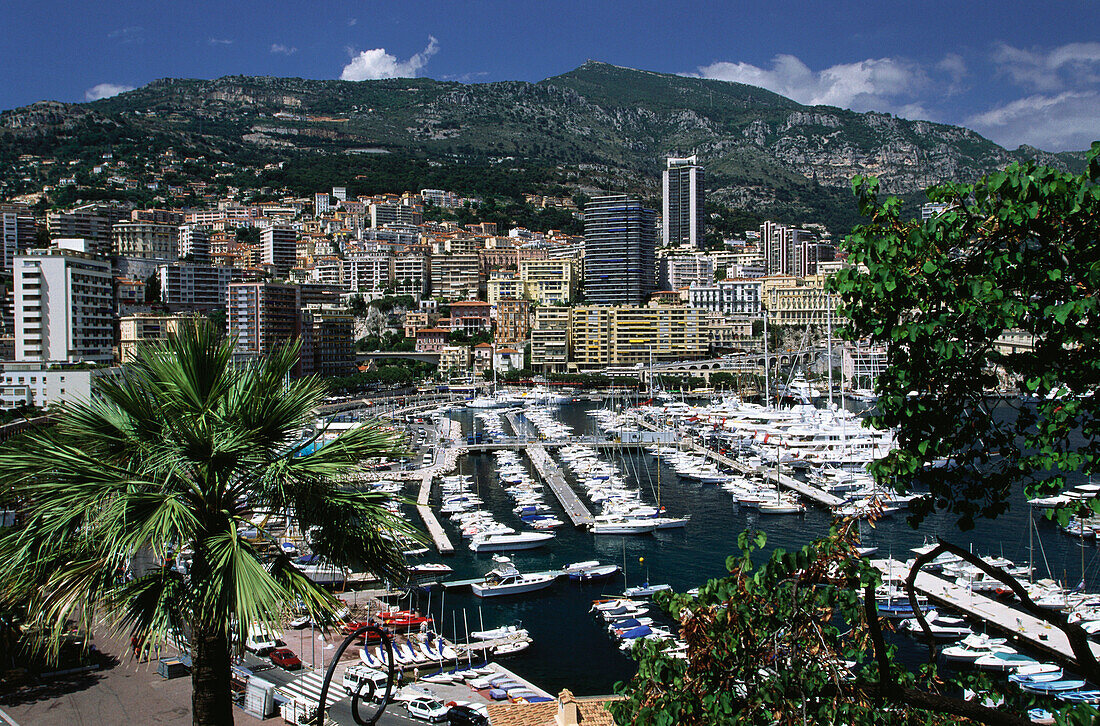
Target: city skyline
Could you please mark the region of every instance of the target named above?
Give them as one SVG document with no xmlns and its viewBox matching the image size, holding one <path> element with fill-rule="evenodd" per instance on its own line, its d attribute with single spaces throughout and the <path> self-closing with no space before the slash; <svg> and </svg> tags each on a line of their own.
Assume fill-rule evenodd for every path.
<svg viewBox="0 0 1100 726">
<path fill-rule="evenodd" d="M 620 5 L 559 4 L 552 12 L 536 5 L 487 3 L 461 8 L 428 1 L 383 11 L 355 2 L 335 2 L 320 8 L 288 4 L 236 3 L 231 9 L 199 2 L 184 10 L 124 2 L 100 5 L 13 2 L 0 35 L 9 81 L 0 92 L 0 108 L 8 109 L 41 100 L 80 101 L 106 97 L 166 76 L 211 78 L 236 74 L 355 80 L 412 75 L 468 83 L 507 80 L 537 81 L 571 70 L 590 58 L 636 68 L 742 82 L 765 87 L 800 102 L 882 112 L 967 126 L 1011 149 L 1024 142 L 1050 151 L 1083 149 L 1100 134 L 1095 108 L 1100 104 L 1100 48 L 1091 31 L 1100 17 L 1095 3 L 1071 2 L 1050 7 L 1019 3 L 890 5 L 870 13 L 851 2 L 810 9 L 792 3 L 716 8 L 701 3 Z"/>
</svg>

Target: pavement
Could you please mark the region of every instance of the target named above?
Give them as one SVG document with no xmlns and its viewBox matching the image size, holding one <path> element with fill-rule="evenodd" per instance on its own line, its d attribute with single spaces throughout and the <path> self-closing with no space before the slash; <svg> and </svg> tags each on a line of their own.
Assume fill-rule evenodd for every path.
<svg viewBox="0 0 1100 726">
<path fill-rule="evenodd" d="M 21 688 L 0 698 L 0 726 L 134 726 L 145 724 L 188 726 L 192 723 L 191 704 L 191 680 L 188 676 L 165 680 L 156 673 L 156 660 L 139 663 L 133 659 L 127 643 L 115 638 L 97 638 L 95 643 L 103 665 L 99 670 L 44 679 L 42 683 Z M 267 659 L 245 654 L 243 666 L 258 666 L 256 675 L 281 687 L 310 674 L 310 660 L 331 657 L 335 647 L 316 632 L 307 629 L 299 631 L 286 630 L 282 640 L 304 660 L 304 669 L 291 672 L 273 666 Z M 342 698 L 328 709 L 329 720 L 342 726 L 355 724 L 351 711 L 351 703 L 341 685 L 343 667 L 358 662 L 358 646 L 349 647 L 330 687 L 331 692 Z M 481 702 L 485 700 L 467 686 L 422 684 L 442 701 L 461 700 Z M 391 704 L 379 721 L 380 726 L 424 726 L 426 722 L 411 717 L 401 704 Z M 283 724 L 282 716 L 259 720 L 234 707 L 234 726 L 249 726 Z M 374 705 L 364 704 L 360 710 L 364 718 L 373 713 Z M 165 651 L 161 655 L 175 655 L 175 651 Z"/>
</svg>

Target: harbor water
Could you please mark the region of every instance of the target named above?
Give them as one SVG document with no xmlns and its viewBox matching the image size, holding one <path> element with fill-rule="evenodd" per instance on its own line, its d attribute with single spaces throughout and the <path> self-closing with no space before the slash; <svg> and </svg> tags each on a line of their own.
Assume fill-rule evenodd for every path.
<svg viewBox="0 0 1100 726">
<path fill-rule="evenodd" d="M 775 548 L 796 549 L 828 530 L 832 515 L 823 508 L 810 506 L 804 515 L 760 515 L 755 509 L 741 508 L 722 487 L 682 479 L 668 466 L 659 466 L 655 457 L 641 450 L 601 450 L 601 455 L 617 464 L 626 477 L 637 482 L 647 502 L 659 500 L 671 516 L 691 516 L 686 527 L 641 535 L 595 535 L 572 527 L 548 489 L 547 504 L 565 521 L 548 547 L 508 553 L 522 572 L 553 570 L 572 562 L 596 559 L 623 567 L 624 573 L 601 583 L 578 584 L 561 577 L 551 588 L 524 595 L 478 599 L 466 588 L 413 593 L 411 605 L 432 614 L 440 631 L 449 638 L 465 642 L 466 633 L 521 621 L 534 640 L 530 648 L 508 660 L 508 667 L 554 694 L 566 687 L 578 695 L 610 694 L 616 682 L 629 679 L 637 669 L 632 659 L 620 651 L 602 623 L 588 613 L 593 600 L 645 582 L 667 583 L 680 592 L 724 575 L 726 557 L 736 552 L 737 535 L 745 529 L 759 529 L 767 533 L 767 547 L 755 556 L 759 562 Z M 864 529 L 864 545 L 879 547 L 876 557 L 911 558 L 909 550 L 939 535 L 983 555 L 1002 555 L 1022 564 L 1029 561 L 1029 510 L 1022 492 L 1015 492 L 1009 511 L 992 521 L 979 521 L 972 531 L 960 532 L 949 515 L 930 515 L 918 529 L 911 528 L 901 512 Z M 1083 578 L 1089 591 L 1098 591 L 1097 548 L 1060 532 L 1055 524 L 1034 513 L 1035 577 L 1053 577 L 1073 587 Z M 497 479 L 493 454 L 481 453 L 460 457 L 458 473 L 474 475 L 477 494 L 498 520 L 519 530 L 528 530 L 512 512 L 514 504 Z M 430 551 L 424 561 L 442 561 L 455 569 L 446 579 L 478 578 L 494 566 L 489 554 L 473 554 L 452 522 L 443 516 L 439 517 L 457 551 L 444 559 Z M 578 434 L 598 434 L 593 417 L 585 413 L 601 404 L 585 400 L 555 407 L 556 416 Z M 471 410 L 455 410 L 448 414 L 462 423 L 464 436 L 478 426 Z M 911 642 L 902 644 L 902 659 L 916 661 L 928 654 L 926 648 Z M 439 503 L 438 482 L 432 496 L 433 507 Z"/>
</svg>

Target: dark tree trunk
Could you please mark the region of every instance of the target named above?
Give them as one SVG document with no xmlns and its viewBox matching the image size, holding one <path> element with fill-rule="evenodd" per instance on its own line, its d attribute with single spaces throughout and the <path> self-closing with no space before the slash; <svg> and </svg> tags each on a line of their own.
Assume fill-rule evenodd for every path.
<svg viewBox="0 0 1100 726">
<path fill-rule="evenodd" d="M 229 642 L 224 629 L 208 626 L 203 630 L 196 629 L 193 635 L 192 660 L 192 691 L 193 726 L 225 726 L 233 723 L 230 675 Z"/>
</svg>

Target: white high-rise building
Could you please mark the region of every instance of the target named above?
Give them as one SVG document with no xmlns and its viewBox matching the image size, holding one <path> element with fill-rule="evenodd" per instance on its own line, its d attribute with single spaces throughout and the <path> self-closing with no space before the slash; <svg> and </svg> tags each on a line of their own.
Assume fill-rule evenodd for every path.
<svg viewBox="0 0 1100 726">
<path fill-rule="evenodd" d="M 67 249 L 52 248 L 31 250 L 16 256 L 14 269 L 15 309 L 15 352 L 17 361 L 60 362 L 111 362 L 113 358 L 112 295 L 112 270 L 109 262 L 93 255 Z"/>
<path fill-rule="evenodd" d="M 663 173 L 662 241 L 664 246 L 684 246 L 696 248 L 703 237 L 705 214 L 705 195 L 704 168 L 698 165 L 696 155 L 683 158 L 667 158 L 667 166 Z"/>
<path fill-rule="evenodd" d="M 197 265 L 206 265 L 210 263 L 209 229 L 204 226 L 189 224 L 178 227 L 178 252 L 180 259 L 189 260 Z"/>
<path fill-rule="evenodd" d="M 276 225 L 264 229 L 261 233 L 261 264 L 273 266 L 277 277 L 286 279 L 291 269 L 295 265 L 297 256 L 297 231 L 291 227 Z"/>
</svg>

